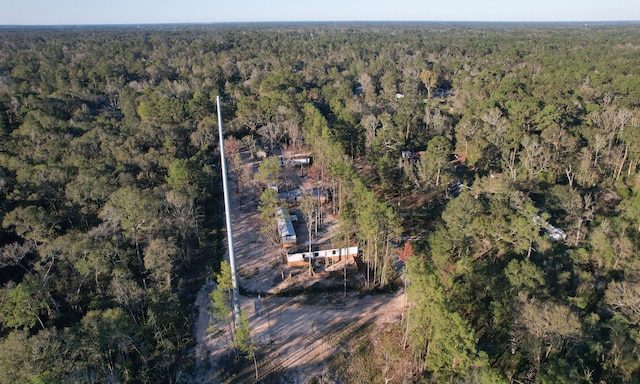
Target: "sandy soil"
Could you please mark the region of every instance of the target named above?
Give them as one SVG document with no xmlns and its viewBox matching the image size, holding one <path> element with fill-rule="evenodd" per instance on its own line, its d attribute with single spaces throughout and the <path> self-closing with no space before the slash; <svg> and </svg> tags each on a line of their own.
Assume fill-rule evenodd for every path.
<svg viewBox="0 0 640 384">
<path fill-rule="evenodd" d="M 251 296 L 240 296 L 242 310 L 249 316 L 253 339 L 259 349 L 259 383 L 277 376 L 282 383 L 303 383 L 312 378 L 326 374 L 325 358 L 337 349 L 339 342 L 365 323 L 396 323 L 400 321 L 405 299 L 403 293 L 378 295 L 368 295 L 361 297 L 356 293 L 351 292 L 344 296 L 343 292 L 322 293 L 288 297 L 275 294 L 290 286 L 308 286 L 312 284 L 322 284 L 322 278 L 308 276 L 306 269 L 290 268 L 281 262 L 285 254 L 281 248 L 267 248 L 257 235 L 258 219 L 256 191 L 249 191 L 242 205 L 236 194 L 232 199 L 232 218 L 239 284 L 244 291 L 251 292 Z M 228 332 L 207 333 L 211 319 L 207 312 L 208 296 L 214 286 L 213 281 L 207 281 L 200 290 L 195 304 L 199 312 L 195 333 L 197 339 L 196 360 L 199 382 L 212 383 L 223 382 L 217 375 L 223 357 L 228 354 Z M 336 219 L 327 214 L 324 223 L 325 228 L 323 241 L 330 241 Z M 256 382 L 252 369 L 247 369 L 231 382 Z"/>
</svg>

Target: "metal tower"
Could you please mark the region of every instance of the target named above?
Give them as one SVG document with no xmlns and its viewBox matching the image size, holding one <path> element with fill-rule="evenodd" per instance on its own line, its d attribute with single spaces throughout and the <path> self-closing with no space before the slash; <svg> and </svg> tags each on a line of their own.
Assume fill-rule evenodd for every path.
<svg viewBox="0 0 640 384">
<path fill-rule="evenodd" d="M 228 246 L 229 260 L 231 271 L 233 294 L 232 300 L 233 310 L 233 321 L 236 326 L 239 319 L 240 313 L 239 292 L 236 273 L 235 258 L 231 217 L 231 206 L 229 196 L 227 170 L 224 147 L 224 141 L 222 123 L 222 113 L 220 101 L 220 96 L 217 96 L 217 108 L 218 118 L 219 140 L 223 186 L 226 224 Z"/>
</svg>

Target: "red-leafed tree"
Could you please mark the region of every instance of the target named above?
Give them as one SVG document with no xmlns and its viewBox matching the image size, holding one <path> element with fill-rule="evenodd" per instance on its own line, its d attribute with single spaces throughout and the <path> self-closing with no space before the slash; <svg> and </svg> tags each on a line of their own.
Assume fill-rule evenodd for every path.
<svg viewBox="0 0 640 384">
<path fill-rule="evenodd" d="M 413 248 L 411 243 L 407 241 L 407 242 L 404 243 L 404 247 L 403 248 L 398 250 L 398 259 L 402 261 L 402 262 L 406 262 L 409 258 L 413 256 L 414 254 Z"/>
</svg>

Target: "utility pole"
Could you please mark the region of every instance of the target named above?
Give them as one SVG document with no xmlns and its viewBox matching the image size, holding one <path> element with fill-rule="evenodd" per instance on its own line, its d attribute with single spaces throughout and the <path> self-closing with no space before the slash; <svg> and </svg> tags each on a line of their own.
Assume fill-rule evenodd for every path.
<svg viewBox="0 0 640 384">
<path fill-rule="evenodd" d="M 235 258 L 231 217 L 231 206 L 229 197 L 229 193 L 227 171 L 224 147 L 224 140 L 222 124 L 222 113 L 220 101 L 220 96 L 217 96 L 217 109 L 218 117 L 219 139 L 221 166 L 223 185 L 225 212 L 229 259 L 231 271 L 232 285 L 233 295 L 232 299 L 233 307 L 233 321 L 235 326 L 237 326 L 240 316 L 239 292 L 236 273 Z"/>
</svg>

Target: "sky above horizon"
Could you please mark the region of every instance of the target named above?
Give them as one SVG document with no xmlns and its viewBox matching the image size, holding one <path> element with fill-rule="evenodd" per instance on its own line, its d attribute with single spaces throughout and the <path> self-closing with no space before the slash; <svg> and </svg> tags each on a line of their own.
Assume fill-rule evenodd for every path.
<svg viewBox="0 0 640 384">
<path fill-rule="evenodd" d="M 85 0 L 0 0 L 0 25 L 75 25 L 173 23 L 254 22 L 295 21 L 510 21 L 515 22 L 546 21 L 640 21 L 640 1 L 634 0 L 440 0 L 320 0 L 313 1 L 297 0 L 227 0 L 115 0 L 107 1 Z"/>
</svg>

